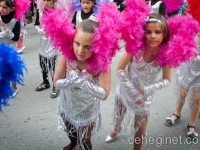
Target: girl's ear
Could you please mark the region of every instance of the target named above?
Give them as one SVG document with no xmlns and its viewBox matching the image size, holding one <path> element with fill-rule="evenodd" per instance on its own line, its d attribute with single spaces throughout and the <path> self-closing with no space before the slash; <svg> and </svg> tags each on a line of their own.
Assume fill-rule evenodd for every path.
<svg viewBox="0 0 200 150">
<path fill-rule="evenodd" d="M 15 9 L 15 7 L 13 7 L 9 10 L 14 11 Z"/>
</svg>

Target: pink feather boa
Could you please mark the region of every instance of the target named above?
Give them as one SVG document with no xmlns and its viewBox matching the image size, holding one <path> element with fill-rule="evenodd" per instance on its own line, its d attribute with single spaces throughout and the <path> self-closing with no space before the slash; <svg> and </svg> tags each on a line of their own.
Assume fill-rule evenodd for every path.
<svg viewBox="0 0 200 150">
<path fill-rule="evenodd" d="M 71 24 L 71 20 L 67 17 L 67 13 L 66 10 L 62 9 L 53 10 L 49 9 L 47 12 L 46 10 L 44 14 L 41 18 L 41 24 L 43 25 L 44 31 L 47 37 L 50 37 L 51 44 L 63 54 L 68 60 L 68 61 L 72 61 L 76 59 L 76 58 L 73 51 L 73 47 L 74 33 L 75 33 L 73 24 Z"/>
<path fill-rule="evenodd" d="M 170 35 L 170 39 L 168 43 L 163 45 L 162 49 L 158 55 L 157 62 L 161 67 L 165 67 L 167 66 L 172 67 L 176 67 L 180 66 L 182 62 L 186 62 L 190 60 L 191 57 L 195 57 L 197 55 L 194 49 L 197 49 L 196 43 L 194 39 L 196 34 L 199 30 L 199 26 L 197 21 L 193 19 L 191 15 L 187 14 L 186 16 L 178 15 L 171 18 L 169 18 L 168 23 Z"/>
<path fill-rule="evenodd" d="M 30 5 L 30 0 L 15 0 L 14 3 L 15 10 L 15 14 L 14 18 L 17 20 L 22 20 L 24 18 L 24 14 L 27 12 Z"/>
<path fill-rule="evenodd" d="M 99 12 L 96 16 L 95 21 L 99 23 L 99 27 L 97 28 L 96 29 L 93 38 L 94 43 L 91 50 L 93 53 L 92 57 L 91 57 L 87 60 L 88 66 L 88 71 L 95 70 L 97 74 L 98 73 L 102 70 L 106 72 L 112 60 L 112 57 L 115 56 L 116 51 L 120 49 L 119 48 L 118 42 L 120 38 L 119 34 L 120 28 L 120 12 L 119 12 L 115 3 L 107 3 L 109 4 L 104 4 L 99 8 Z"/>
<path fill-rule="evenodd" d="M 136 55 L 140 49 L 141 50 L 143 46 L 144 48 L 143 37 L 144 33 L 143 26 L 144 26 L 146 22 L 145 19 L 150 12 L 151 12 L 151 8 L 145 3 L 141 0 L 125 0 L 127 6 L 123 12 L 122 13 L 121 32 L 121 36 L 122 38 L 125 42 L 126 43 L 125 48 L 127 52 L 128 53 L 132 56 L 136 56 Z"/>
<path fill-rule="evenodd" d="M 179 9 L 180 5 L 181 4 L 185 1 L 183 0 L 161 0 L 165 3 L 166 7 L 166 13 L 170 13 L 174 11 Z"/>
</svg>

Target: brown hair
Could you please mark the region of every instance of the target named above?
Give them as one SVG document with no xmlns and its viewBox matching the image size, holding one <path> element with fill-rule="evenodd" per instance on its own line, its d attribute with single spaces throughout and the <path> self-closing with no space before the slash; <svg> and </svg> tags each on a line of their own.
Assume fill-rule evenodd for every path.
<svg viewBox="0 0 200 150">
<path fill-rule="evenodd" d="M 94 0 L 88 0 L 94 3 L 94 5 L 96 5 L 96 1 Z M 81 2 L 81 0 L 80 0 L 80 4 Z"/>
<path fill-rule="evenodd" d="M 10 0 L 0 0 L 0 2 L 3 2 L 4 1 L 7 7 L 12 8 L 14 7 L 14 3 Z"/>
<path fill-rule="evenodd" d="M 98 23 L 94 21 L 89 19 L 84 19 L 86 20 L 81 21 L 78 25 L 76 29 L 77 30 L 78 29 L 82 29 L 83 32 L 92 33 L 96 32 L 95 31 L 95 27 L 96 28 L 100 25 Z"/>
<path fill-rule="evenodd" d="M 163 39 L 162 44 L 165 43 L 169 40 L 169 31 L 168 26 L 166 20 L 162 15 L 154 13 L 148 15 L 149 19 L 152 18 L 153 18 L 157 19 L 161 21 L 161 29 L 164 36 L 163 35 Z M 149 23 L 147 20 L 146 24 Z M 144 28 L 145 30 L 145 25 Z"/>
</svg>

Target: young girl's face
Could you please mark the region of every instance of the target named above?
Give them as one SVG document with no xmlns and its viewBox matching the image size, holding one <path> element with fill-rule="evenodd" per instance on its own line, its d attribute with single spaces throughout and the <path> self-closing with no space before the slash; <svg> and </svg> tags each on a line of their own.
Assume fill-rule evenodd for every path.
<svg viewBox="0 0 200 150">
<path fill-rule="evenodd" d="M 54 6 L 54 0 L 43 0 L 43 4 L 44 8 L 53 8 Z"/>
<path fill-rule="evenodd" d="M 153 49 L 155 49 L 159 48 L 160 44 L 162 43 L 163 39 L 164 36 L 161 28 L 161 24 L 156 22 L 150 22 L 146 24 L 145 27 L 145 42 L 147 47 Z"/>
<path fill-rule="evenodd" d="M 74 40 L 74 42 L 73 46 L 74 52 L 77 58 L 77 60 L 84 62 L 89 58 L 91 57 L 92 53 L 93 52 L 88 51 L 91 49 L 92 45 L 92 34 L 85 32 L 82 31 L 82 29 L 77 29 Z"/>
<path fill-rule="evenodd" d="M 1 1 L 0 4 L 0 11 L 2 16 L 10 14 L 10 12 L 14 10 L 14 8 L 11 8 L 6 5 L 5 1 Z"/>
<path fill-rule="evenodd" d="M 86 13 L 90 12 L 91 9 L 93 5 L 94 7 L 94 2 L 93 2 L 90 0 L 81 0 L 81 4 L 82 10 Z"/>
</svg>

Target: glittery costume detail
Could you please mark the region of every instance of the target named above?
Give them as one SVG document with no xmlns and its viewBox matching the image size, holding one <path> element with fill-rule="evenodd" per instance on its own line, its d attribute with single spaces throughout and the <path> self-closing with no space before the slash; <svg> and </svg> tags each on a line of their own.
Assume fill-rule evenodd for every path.
<svg viewBox="0 0 200 150">
<path fill-rule="evenodd" d="M 120 83 L 117 87 L 116 91 L 116 95 L 114 109 L 114 132 L 119 132 L 121 129 L 126 138 L 132 136 L 134 136 L 135 133 L 139 128 L 143 122 L 147 118 L 150 113 L 150 109 L 152 104 L 154 92 L 168 85 L 168 81 L 166 79 L 162 79 L 158 81 L 157 80 L 156 78 L 161 69 L 161 67 L 157 65 L 155 60 L 150 63 L 148 63 L 144 62 L 143 57 L 142 58 L 143 54 L 142 52 L 138 56 L 139 60 L 137 61 L 133 58 L 128 65 L 124 72 L 122 72 L 126 78 L 126 79 L 119 77 L 119 71 L 117 74 L 119 78 L 120 82 Z M 141 94 L 138 89 L 140 87 L 143 89 L 148 89 L 144 95 Z M 152 90 L 152 87 L 156 87 L 157 88 Z M 130 131 L 131 129 L 131 134 L 130 133 L 129 129 Z M 130 134 L 129 136 L 126 135 Z M 140 102 L 142 103 L 137 103 Z"/>
<path fill-rule="evenodd" d="M 57 52 L 53 47 L 50 42 L 50 39 L 46 37 L 45 32 L 44 34 L 43 28 L 42 28 L 39 26 L 35 26 L 36 29 L 40 35 L 40 39 L 39 54 L 43 56 L 43 57 L 50 58 L 55 56 L 58 54 L 58 50 Z M 42 16 L 42 12 L 40 12 L 40 19 Z"/>
<path fill-rule="evenodd" d="M 182 64 L 178 69 L 176 73 L 176 80 L 175 93 L 176 96 L 179 101 L 179 103 L 183 103 L 186 101 L 182 99 L 181 94 L 181 86 L 184 87 L 184 91 L 187 96 L 186 98 L 189 102 L 191 108 L 194 101 L 195 95 L 197 96 L 195 97 L 200 97 L 200 92 L 199 94 L 197 90 L 200 88 L 200 37 L 199 39 L 196 35 L 195 41 L 196 40 L 198 46 L 198 50 L 197 53 L 198 53 L 197 57 L 191 59 L 188 63 L 182 63 Z M 197 106 L 200 100 L 199 98 Z M 196 107 L 200 108 L 198 106 Z"/>
<path fill-rule="evenodd" d="M 57 80 L 56 85 L 56 87 L 61 89 L 61 95 L 59 99 L 58 100 L 58 121 L 59 125 L 58 129 L 66 131 L 66 132 L 69 136 L 73 136 L 70 133 L 77 132 L 78 139 L 80 141 L 77 141 L 79 146 L 83 148 L 84 138 L 84 134 L 87 134 L 89 129 L 92 130 L 92 135 L 95 134 L 95 131 L 98 131 L 101 126 L 100 104 L 100 100 L 104 98 L 105 97 L 105 93 L 104 89 L 99 86 L 98 87 L 98 83 L 97 79 L 94 79 L 90 76 L 87 75 L 85 71 L 79 72 L 81 71 L 71 71 L 69 75 L 67 75 L 65 79 L 61 79 Z M 71 128 L 66 128 L 66 123 L 70 124 Z M 90 128 L 92 125 L 92 129 Z"/>
<path fill-rule="evenodd" d="M 8 45 L 13 46 L 15 49 L 17 45 L 15 41 L 12 40 L 13 36 L 14 38 L 14 33 L 12 31 L 17 21 L 16 19 L 12 18 L 10 22 L 6 24 L 5 23 L 5 27 L 7 31 L 8 29 L 9 33 L 7 33 L 4 31 L 5 29 L 1 29 L 0 36 L 0 43 L 4 42 Z M 2 22 L 1 16 L 0 18 L 0 22 Z"/>
</svg>

